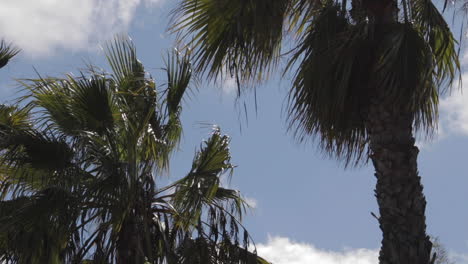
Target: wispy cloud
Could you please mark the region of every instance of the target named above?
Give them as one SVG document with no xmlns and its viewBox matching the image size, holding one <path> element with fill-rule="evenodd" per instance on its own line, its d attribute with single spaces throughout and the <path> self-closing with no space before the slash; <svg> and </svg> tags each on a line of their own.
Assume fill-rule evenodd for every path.
<svg viewBox="0 0 468 264">
<path fill-rule="evenodd" d="M 17 0 L 13 1 L 0 1 L 0 27 L 1 37 L 13 42 L 29 55 L 36 56 L 49 55 L 58 49 L 69 50 L 80 50 L 94 48 L 101 41 L 109 39 L 112 35 L 118 32 L 126 31 L 134 17 L 136 9 L 139 4 L 154 5 L 159 3 L 163 0 L 36 0 Z"/>
</svg>

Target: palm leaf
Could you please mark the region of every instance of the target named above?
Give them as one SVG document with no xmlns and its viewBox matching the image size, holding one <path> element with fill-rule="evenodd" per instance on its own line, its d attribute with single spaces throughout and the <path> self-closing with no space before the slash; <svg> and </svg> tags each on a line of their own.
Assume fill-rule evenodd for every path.
<svg viewBox="0 0 468 264">
<path fill-rule="evenodd" d="M 115 115 L 115 105 L 113 93 L 109 84 L 109 80 L 102 75 L 94 75 L 89 78 L 82 75 L 77 78 L 72 75 L 68 75 L 64 78 L 43 78 L 24 80 L 21 81 L 22 85 L 28 90 L 29 94 L 22 99 L 33 97 L 35 99 L 29 103 L 35 105 L 41 108 L 40 117 L 37 121 L 51 129 L 56 129 L 68 135 L 73 135 L 85 131 L 100 133 L 113 127 Z"/>
<path fill-rule="evenodd" d="M 203 0 L 184 0 L 174 14 L 175 24 L 170 30 L 180 33 L 183 38 L 192 40 L 187 45 L 195 47 L 193 52 L 197 71 L 206 72 L 209 78 L 216 80 L 220 73 L 227 68 L 230 74 L 237 77 L 238 82 L 255 79 L 261 79 L 277 62 L 281 44 L 283 25 L 290 4 L 289 0 L 270 1 L 266 0 L 250 0 L 246 1 L 240 0 L 229 1 Z"/>
<path fill-rule="evenodd" d="M 413 14 L 412 15 L 415 22 L 415 28 L 423 37 L 430 47 L 433 56 L 434 68 L 434 72 L 433 76 L 435 84 L 444 88 L 450 88 L 453 81 L 456 79 L 457 75 L 460 71 L 460 65 L 458 59 L 458 54 L 455 47 L 457 43 L 451 31 L 442 15 L 430 0 L 411 0 Z"/>
<path fill-rule="evenodd" d="M 236 201 L 241 198 L 235 195 L 230 197 L 221 195 L 221 189 L 218 193 L 220 186 L 220 176 L 225 173 L 233 169 L 234 165 L 230 164 L 230 156 L 228 146 L 229 142 L 229 138 L 220 134 L 219 129 L 212 134 L 205 144 L 197 154 L 193 162 L 192 169 L 186 177 L 177 182 L 174 200 L 174 204 L 178 211 L 184 215 L 183 220 L 186 221 L 183 226 L 187 227 L 190 225 L 196 224 L 202 212 L 203 206 L 216 202 L 215 199 L 224 200 L 229 200 L 229 198 L 234 198 L 231 200 Z M 242 204 L 237 208 L 236 213 L 242 214 Z"/>
<path fill-rule="evenodd" d="M 6 248 L 0 249 L 5 251 L 6 255 L 14 255 L 19 256 L 17 263 L 30 263 L 34 264 L 45 263 L 59 264 L 64 262 L 66 257 L 64 253 L 67 249 L 69 240 L 73 237 L 69 234 L 74 230 L 77 214 L 76 201 L 76 197 L 70 193 L 58 187 L 46 188 L 32 197 L 20 197 L 13 200 L 5 201 L 0 202 L 0 233 L 7 238 Z"/>
<path fill-rule="evenodd" d="M 310 135 L 318 136 L 321 147 L 329 154 L 345 159 L 347 163 L 361 158 L 365 148 L 366 133 L 362 119 L 369 96 L 366 77 L 366 73 L 370 70 L 370 57 L 368 51 L 371 45 L 368 39 L 366 24 L 353 26 L 343 17 L 339 6 L 331 4 L 323 7 L 314 18 L 305 32 L 297 49 L 293 50 L 293 54 L 289 63 L 288 70 L 295 66 L 298 60 L 297 70 L 289 97 L 289 118 L 290 128 L 299 140 L 305 140 Z"/>
<path fill-rule="evenodd" d="M 418 32 L 408 25 L 403 25 L 394 28 L 392 32 L 387 34 L 387 38 L 382 43 L 378 52 L 380 56 L 378 61 L 375 66 L 374 78 L 371 84 L 385 91 L 387 98 L 392 99 L 396 102 L 405 100 L 409 102 L 409 111 L 414 114 L 416 130 L 422 128 L 429 132 L 435 127 L 438 115 L 437 109 L 439 85 L 434 58 L 431 52 L 431 48 Z"/>
<path fill-rule="evenodd" d="M 187 54 L 183 55 L 175 51 L 173 53 L 168 55 L 166 62 L 166 66 L 164 70 L 166 71 L 168 83 L 166 104 L 169 116 L 174 115 L 178 115 L 180 111 L 180 106 L 183 96 L 188 88 L 191 80 L 192 74 L 192 69 L 189 55 Z"/>
<path fill-rule="evenodd" d="M 27 108 L 19 108 L 15 106 L 0 105 L 0 130 L 4 129 L 23 130 L 28 130 L 31 126 L 29 113 L 30 109 L 26 107 Z"/>
<path fill-rule="evenodd" d="M 3 40 L 1 40 L 0 43 L 0 68 L 2 68 L 6 66 L 10 60 L 20 52 L 20 49 L 16 47 L 15 47 L 11 44 L 6 42 Z"/>
<path fill-rule="evenodd" d="M 144 77 L 144 69 L 141 63 L 137 60 L 136 49 L 131 40 L 127 37 L 119 36 L 115 37 L 113 41 L 108 43 L 106 47 L 106 57 L 108 62 L 111 67 L 115 79 L 118 84 L 117 86 L 121 91 L 126 92 L 132 92 L 126 89 L 134 90 L 139 87 L 135 85 L 134 81 L 142 81 Z"/>
</svg>

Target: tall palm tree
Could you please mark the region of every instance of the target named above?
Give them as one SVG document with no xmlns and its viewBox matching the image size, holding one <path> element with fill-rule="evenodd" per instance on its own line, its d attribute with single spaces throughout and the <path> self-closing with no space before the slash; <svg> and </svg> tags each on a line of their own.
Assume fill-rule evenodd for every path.
<svg viewBox="0 0 468 264">
<path fill-rule="evenodd" d="M 185 177 L 167 186 L 162 185 L 155 177 L 168 169 L 169 158 L 177 146 L 182 132 L 180 120 L 181 103 L 191 82 L 192 74 L 188 56 L 177 54 L 169 54 L 166 64 L 167 83 L 164 89 L 157 87 L 153 78 L 149 76 L 136 56 L 136 50 L 131 42 L 119 37 L 107 46 L 107 58 L 113 73 L 109 73 L 92 66 L 78 76 L 68 75 L 63 78 L 41 78 L 22 81 L 27 94 L 19 100 L 21 106 L 0 106 L 0 263 L 95 263 L 140 264 L 211 263 L 215 264 L 254 263 L 268 263 L 249 251 L 251 238 L 239 221 L 246 208 L 246 204 L 238 192 L 221 186 L 220 177 L 232 171 L 233 166 L 230 162 L 229 138 L 216 129 L 196 154 L 191 169 Z"/>
<path fill-rule="evenodd" d="M 174 24 L 171 28 L 192 51 L 197 69 L 214 81 L 226 71 L 237 79 L 239 89 L 252 86 L 266 78 L 279 64 L 282 58 L 286 59 L 285 73 L 292 72 L 293 77 L 289 95 L 288 122 L 297 139 L 316 138 L 326 153 L 352 165 L 371 159 L 376 171 L 377 185 L 375 191 L 380 213 L 378 219 L 383 236 L 379 260 L 381 264 L 426 264 L 430 262 L 431 243 L 426 233 L 425 214 L 426 203 L 417 168 L 418 149 L 415 145 L 413 133 L 419 131 L 430 135 L 437 125 L 439 95 L 459 76 L 459 64 L 455 39 L 441 14 L 430 0 L 274 0 L 182 0 L 174 13 Z M 284 42 L 290 50 L 282 54 Z"/>
</svg>

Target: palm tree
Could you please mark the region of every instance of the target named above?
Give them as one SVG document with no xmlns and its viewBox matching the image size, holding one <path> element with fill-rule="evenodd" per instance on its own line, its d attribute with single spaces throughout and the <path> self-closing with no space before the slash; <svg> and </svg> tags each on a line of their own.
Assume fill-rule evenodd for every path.
<svg viewBox="0 0 468 264">
<path fill-rule="evenodd" d="M 177 147 L 182 132 L 180 120 L 181 103 L 192 79 L 191 67 L 188 56 L 176 53 L 169 54 L 166 63 L 167 84 L 164 89 L 158 87 L 137 59 L 135 48 L 129 40 L 118 38 L 107 46 L 107 58 L 113 73 L 91 66 L 78 76 L 70 74 L 62 78 L 41 78 L 22 81 L 27 94 L 18 101 L 20 106 L 0 106 L 0 263 L 118 263 L 162 263 L 166 264 L 185 263 L 268 263 L 248 250 L 252 240 L 239 221 L 246 208 L 246 204 L 238 192 L 221 186 L 220 177 L 232 171 L 233 166 L 230 162 L 229 138 L 216 129 L 196 154 L 191 169 L 186 176 L 168 186 L 162 186 L 155 178 L 167 170 L 170 156 Z"/>
<path fill-rule="evenodd" d="M 252 86 L 263 80 L 277 68 L 283 58 L 287 61 L 284 73 L 292 72 L 293 77 L 289 97 L 288 120 L 290 128 L 298 139 L 305 140 L 311 136 L 317 139 L 325 153 L 344 161 L 346 165 L 356 165 L 371 159 L 376 171 L 377 185 L 375 191 L 380 213 L 378 219 L 383 236 L 379 260 L 381 264 L 426 264 L 430 262 L 431 243 L 426 233 L 425 214 L 426 203 L 417 168 L 418 149 L 415 145 L 414 131 L 429 135 L 437 126 L 439 97 L 459 75 L 459 64 L 455 40 L 443 17 L 430 0 L 343 0 L 339 1 L 321 0 L 183 0 L 173 13 L 174 23 L 170 30 L 178 33 L 180 41 L 185 41 L 193 54 L 196 70 L 215 80 L 226 72 L 236 78 L 239 89 Z M 285 42 L 290 50 L 282 55 L 282 46 Z"/>
</svg>

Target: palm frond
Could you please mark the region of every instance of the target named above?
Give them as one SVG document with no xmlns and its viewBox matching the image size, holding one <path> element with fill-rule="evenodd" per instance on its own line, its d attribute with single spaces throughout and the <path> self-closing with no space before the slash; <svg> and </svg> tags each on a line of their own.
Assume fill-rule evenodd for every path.
<svg viewBox="0 0 468 264">
<path fill-rule="evenodd" d="M 185 264 L 218 264 L 222 263 L 229 264 L 268 264 L 270 263 L 253 253 L 237 245 L 230 243 L 227 241 L 221 244 L 214 244 L 212 240 L 201 238 L 193 239 L 187 238 L 184 242 L 182 247 L 179 250 L 181 257 L 178 263 Z"/>
<path fill-rule="evenodd" d="M 30 129 L 31 125 L 30 108 L 26 107 L 27 108 L 19 108 L 16 106 L 0 105 L 0 132 L 4 129 L 13 130 L 21 130 L 21 131 Z"/>
<path fill-rule="evenodd" d="M 320 9 L 304 33 L 298 48 L 294 51 L 287 69 L 291 69 L 299 61 L 291 90 L 289 96 L 289 120 L 290 128 L 299 140 L 306 140 L 309 135 L 318 136 L 321 147 L 330 155 L 345 159 L 346 163 L 360 159 L 365 149 L 366 132 L 362 119 L 369 96 L 366 77 L 370 67 L 370 60 L 369 49 L 371 44 L 368 40 L 367 26 L 362 24 L 353 26 L 341 14 L 340 6 L 329 4 Z"/>
<path fill-rule="evenodd" d="M 106 57 L 108 62 L 111 67 L 115 79 L 118 84 L 117 87 L 121 92 L 131 92 L 137 90 L 138 86 L 134 83 L 143 81 L 145 72 L 142 64 L 137 58 L 136 49 L 132 41 L 128 37 L 120 36 L 116 36 L 113 41 L 108 43 L 105 50 L 106 52 Z"/>
<path fill-rule="evenodd" d="M 175 25 L 170 30 L 180 33 L 184 41 L 188 41 L 188 46 L 194 48 L 193 53 L 197 71 L 205 72 L 209 78 L 216 80 L 219 74 L 227 67 L 230 74 L 237 77 L 238 82 L 251 80 L 258 81 L 277 63 L 280 50 L 283 31 L 283 24 L 291 1 L 287 0 L 270 1 L 266 0 L 250 0 L 246 1 L 240 0 L 221 1 L 211 0 L 184 0 L 174 12 Z"/>
<path fill-rule="evenodd" d="M 180 231 L 191 232 L 196 231 L 196 237 L 185 236 L 177 248 L 179 259 L 177 263 L 249 263 L 264 264 L 268 262 L 248 250 L 252 238 L 239 221 L 246 208 L 247 204 L 241 197 L 238 191 L 221 187 L 220 178 L 223 174 L 233 169 L 230 159 L 228 146 L 230 138 L 221 135 L 220 130 L 216 129 L 208 140 L 204 144 L 196 155 L 191 171 L 187 176 L 167 188 L 175 188 L 174 193 L 168 196 L 174 204 L 175 219 L 174 226 L 181 227 Z M 169 204 L 166 208 L 172 208 Z"/>
<path fill-rule="evenodd" d="M 81 179 L 77 176 L 82 172 L 74 164 L 74 155 L 71 147 L 65 142 L 63 138 L 58 138 L 33 131 L 20 133 L 16 132 L 5 134 L 2 138 L 2 143 L 0 163 L 0 188 L 3 194 L 7 194 L 9 189 L 13 191 L 12 195 L 21 194 L 25 192 L 38 191 L 52 184 L 60 184 L 63 186 L 70 186 Z"/>
<path fill-rule="evenodd" d="M 441 92 L 452 86 L 452 82 L 458 78 L 460 79 L 460 65 L 458 59 L 458 53 L 456 49 L 457 42 L 454 37 L 450 29 L 442 15 L 430 0 L 411 0 L 412 9 L 415 28 L 423 37 L 425 42 L 429 45 L 433 57 L 434 69 L 433 80 L 438 87 L 442 86 Z"/>
<path fill-rule="evenodd" d="M 192 69 L 189 54 L 181 54 L 175 50 L 172 54 L 168 54 L 166 62 L 166 66 L 164 70 L 166 71 L 168 84 L 167 91 L 167 95 L 166 104 L 169 115 L 177 115 L 180 111 L 181 104 L 182 98 L 189 86 L 191 80 L 192 74 Z"/>
<path fill-rule="evenodd" d="M 2 68 L 6 66 L 10 60 L 20 52 L 20 49 L 11 44 L 6 42 L 3 40 L 1 40 L 0 43 L 0 68 Z"/>
<path fill-rule="evenodd" d="M 204 145 L 196 155 L 191 170 L 188 175 L 181 180 L 177 182 L 174 201 L 175 208 L 184 215 L 185 227 L 195 224 L 201 214 L 203 207 L 217 202 L 217 200 L 230 202 L 231 198 L 238 207 L 235 207 L 235 213 L 241 215 L 243 210 L 243 202 L 237 203 L 241 198 L 235 195 L 226 195 L 227 191 L 220 190 L 220 177 L 225 173 L 232 170 L 234 167 L 230 162 L 230 157 L 228 145 L 229 143 L 229 137 L 221 135 L 219 130 L 216 130 L 209 139 L 205 141 Z"/>
<path fill-rule="evenodd" d="M 3 257 L 10 255 L 19 257 L 14 263 L 30 263 L 34 264 L 47 263 L 57 264 L 62 263 L 66 260 L 69 243 L 73 236 L 69 233 L 74 231 L 77 216 L 76 197 L 72 194 L 58 187 L 50 187 L 42 191 L 31 197 L 20 197 L 13 200 L 4 201 L 0 202 L 0 235 L 8 240 L 5 244 L 6 247 L 0 249 L 1 251 L 5 251 Z"/>
<path fill-rule="evenodd" d="M 439 84 L 436 70 L 437 66 L 430 46 L 414 28 L 408 25 L 401 25 L 393 29 L 382 42 L 377 53 L 379 55 L 377 63 L 375 65 L 372 85 L 384 91 L 385 96 L 391 101 L 393 99 L 396 105 L 401 105 L 397 102 L 408 102 L 408 104 L 400 107 L 408 107 L 408 109 L 414 116 L 416 129 L 423 129 L 429 133 L 433 130 L 437 123 L 438 116 L 437 107 L 439 96 Z"/>
<path fill-rule="evenodd" d="M 171 53 L 169 53 L 165 62 L 165 66 L 164 70 L 167 76 L 167 83 L 166 98 L 164 102 L 166 108 L 167 118 L 166 116 L 167 124 L 163 128 L 165 140 L 169 146 L 174 147 L 178 144 L 182 133 L 182 127 L 180 121 L 180 115 L 182 108 L 182 102 L 189 88 L 193 78 L 192 67 L 190 60 L 190 54 L 182 54 L 176 50 Z"/>
<path fill-rule="evenodd" d="M 68 135 L 75 135 L 86 131 L 98 133 L 102 134 L 105 130 L 111 129 L 114 124 L 114 120 L 116 113 L 114 98 L 112 88 L 109 84 L 109 80 L 105 76 L 99 75 L 90 76 L 90 78 L 83 75 L 78 78 L 68 74 L 65 78 L 42 78 L 25 80 L 21 81 L 23 85 L 34 99 L 31 103 L 42 108 L 40 122 L 46 126 L 51 125 L 53 129 L 57 129 L 62 132 Z"/>
</svg>

